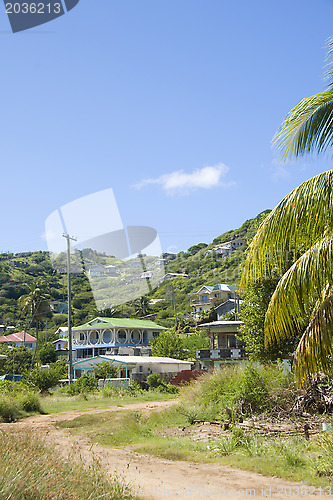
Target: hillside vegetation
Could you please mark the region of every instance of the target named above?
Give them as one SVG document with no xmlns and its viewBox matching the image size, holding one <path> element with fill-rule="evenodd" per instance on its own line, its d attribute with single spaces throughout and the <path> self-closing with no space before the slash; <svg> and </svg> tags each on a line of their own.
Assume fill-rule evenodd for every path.
<svg viewBox="0 0 333 500">
<path fill-rule="evenodd" d="M 78 325 L 90 320 L 97 315 L 138 317 L 151 313 L 157 313 L 156 321 L 166 327 L 174 326 L 174 308 L 180 316 L 191 312 L 189 292 L 194 292 L 204 284 L 212 285 L 216 283 L 239 283 L 246 244 L 226 258 L 222 258 L 213 253 L 205 256 L 206 252 L 219 244 L 238 238 L 251 241 L 260 223 L 268 212 L 267 210 L 255 218 L 246 221 L 239 229 L 229 231 L 217 237 L 210 244 L 200 243 L 189 248 L 188 251 L 166 256 L 165 263 L 165 272 L 184 273 L 189 277 L 181 277 L 162 282 L 160 286 L 149 294 L 145 309 L 140 300 L 100 312 L 96 308 L 88 278 L 84 273 L 72 275 L 72 292 L 73 324 Z M 18 299 L 28 293 L 30 288 L 37 279 L 45 280 L 51 300 L 67 302 L 67 275 L 55 271 L 47 252 L 39 251 L 13 254 L 9 253 L 0 254 L 0 322 L 7 325 L 13 325 L 17 331 L 23 329 L 33 334 L 36 326 L 29 315 L 24 317 Z M 67 326 L 67 314 L 51 312 L 48 317 L 40 326 L 42 330 L 40 336 L 41 341 L 55 339 L 54 333 L 59 326 Z M 101 264 L 104 256 L 101 255 Z"/>
</svg>

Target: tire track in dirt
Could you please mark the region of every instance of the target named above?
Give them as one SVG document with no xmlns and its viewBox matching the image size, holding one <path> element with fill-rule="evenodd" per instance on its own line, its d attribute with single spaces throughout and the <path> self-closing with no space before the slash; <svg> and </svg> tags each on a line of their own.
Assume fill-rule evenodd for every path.
<svg viewBox="0 0 333 500">
<path fill-rule="evenodd" d="M 124 489 L 125 495 L 131 492 L 135 495 L 150 499 L 171 498 L 191 498 L 191 500 L 213 499 L 217 498 L 231 500 L 257 497 L 281 499 L 316 496 L 320 494 L 312 487 L 274 477 L 267 477 L 256 473 L 245 471 L 214 463 L 208 464 L 168 460 L 134 452 L 130 448 L 116 449 L 105 448 L 92 443 L 87 437 L 74 436 L 66 429 L 60 429 L 57 424 L 74 419 L 78 416 L 85 414 L 92 414 L 125 410 L 132 410 L 161 411 L 176 402 L 174 401 L 139 403 L 114 406 L 101 410 L 75 411 L 46 415 L 36 415 L 15 423 L 5 424 L 0 424 L 0 428 L 8 432 L 18 432 L 21 428 L 37 434 L 43 438 L 45 443 L 58 451 L 67 459 L 81 458 L 87 465 L 97 461 L 105 473 L 117 477 L 127 485 Z"/>
</svg>

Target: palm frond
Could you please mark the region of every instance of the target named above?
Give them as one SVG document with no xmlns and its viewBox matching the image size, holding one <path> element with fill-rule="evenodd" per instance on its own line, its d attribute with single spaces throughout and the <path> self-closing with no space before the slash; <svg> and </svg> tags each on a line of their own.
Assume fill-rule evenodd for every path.
<svg viewBox="0 0 333 500">
<path fill-rule="evenodd" d="M 319 306 L 302 337 L 295 353 L 294 360 L 294 366 L 298 385 L 302 387 L 308 384 L 312 376 L 321 371 L 329 374 L 332 370 L 332 360 L 333 318 L 333 295 L 331 294 L 321 302 Z"/>
<path fill-rule="evenodd" d="M 280 127 L 273 138 L 272 143 L 273 147 L 281 152 L 283 161 L 289 158 L 297 157 L 305 153 L 310 153 L 314 151 L 320 153 L 324 152 L 333 145 L 333 40 L 329 39 L 326 46 L 327 50 L 327 65 L 326 78 L 328 81 L 327 89 L 322 92 L 301 100 L 287 115 Z"/>
<path fill-rule="evenodd" d="M 333 142 L 333 91 L 326 91 L 309 97 L 302 100 L 289 112 L 273 139 L 273 147 L 282 152 L 282 159 L 285 160 L 315 151 L 322 153 L 332 146 Z"/>
<path fill-rule="evenodd" d="M 280 342 L 299 333 L 303 332 L 309 324 L 310 317 L 319 310 L 327 295 L 330 291 L 330 284 L 333 283 L 333 238 L 325 238 L 305 252 L 289 269 L 281 279 L 278 284 L 273 294 L 266 314 L 265 325 L 265 341 L 266 347 L 275 342 Z"/>
<path fill-rule="evenodd" d="M 324 237 L 329 238 L 333 233 L 333 169 L 318 175 L 306 181 L 288 194 L 268 215 L 262 223 L 249 247 L 242 276 L 241 289 L 249 282 L 255 282 L 264 277 L 281 276 L 299 256 L 295 252 L 302 253 Z"/>
</svg>

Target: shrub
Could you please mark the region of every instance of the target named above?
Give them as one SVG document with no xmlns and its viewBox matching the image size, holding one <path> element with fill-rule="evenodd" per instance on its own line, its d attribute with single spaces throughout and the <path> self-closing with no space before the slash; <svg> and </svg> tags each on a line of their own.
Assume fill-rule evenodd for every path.
<svg viewBox="0 0 333 500">
<path fill-rule="evenodd" d="M 70 395 L 85 394 L 94 392 L 97 390 L 98 382 L 98 381 L 94 376 L 86 374 L 81 377 L 73 383 L 68 386 L 66 390 L 66 392 Z"/>
<path fill-rule="evenodd" d="M 179 388 L 169 383 L 166 383 L 161 379 L 160 374 L 156 373 L 151 373 L 147 378 L 147 382 L 149 386 L 150 389 L 156 389 L 161 392 L 173 393 L 175 394 L 179 392 Z"/>
<path fill-rule="evenodd" d="M 29 383 L 38 388 L 42 392 L 46 392 L 50 389 L 58 384 L 60 377 L 60 371 L 55 367 L 50 367 L 48 368 L 35 368 L 30 374 L 29 379 Z"/>
<path fill-rule="evenodd" d="M 8 381 L 2 381 L 0 384 L 0 418 L 5 422 L 9 422 L 14 421 L 25 416 L 29 413 L 42 412 L 39 395 L 33 391 L 26 385 L 22 383 L 16 383 Z"/>
<path fill-rule="evenodd" d="M 257 414 L 272 411 L 276 408 L 286 408 L 290 401 L 295 397 L 296 389 L 292 382 L 292 376 L 278 365 L 266 366 L 256 366 L 251 364 L 239 365 L 226 365 L 209 374 L 204 375 L 190 386 L 182 391 L 183 395 L 183 404 L 184 414 L 189 406 L 196 414 L 198 419 L 208 420 L 223 419 L 227 418 L 236 421 L 243 415 Z"/>
</svg>

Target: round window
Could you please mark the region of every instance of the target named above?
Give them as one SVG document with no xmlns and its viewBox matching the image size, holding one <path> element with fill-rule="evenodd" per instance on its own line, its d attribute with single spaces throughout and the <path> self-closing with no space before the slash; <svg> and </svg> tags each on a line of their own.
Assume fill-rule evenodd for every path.
<svg viewBox="0 0 333 500">
<path fill-rule="evenodd" d="M 118 342 L 123 344 L 124 343 L 126 342 L 126 331 L 124 330 L 118 330 L 117 334 Z"/>
<path fill-rule="evenodd" d="M 98 342 L 98 335 L 97 331 L 92 331 L 90 334 L 90 343 L 93 344 L 97 344 Z"/>
<path fill-rule="evenodd" d="M 111 341 L 111 331 L 109 330 L 105 330 L 103 334 L 103 342 L 106 343 L 110 343 Z"/>
<path fill-rule="evenodd" d="M 133 330 L 131 333 L 131 339 L 132 343 L 137 344 L 140 342 L 140 336 L 141 338 L 140 331 L 138 330 Z"/>
</svg>

